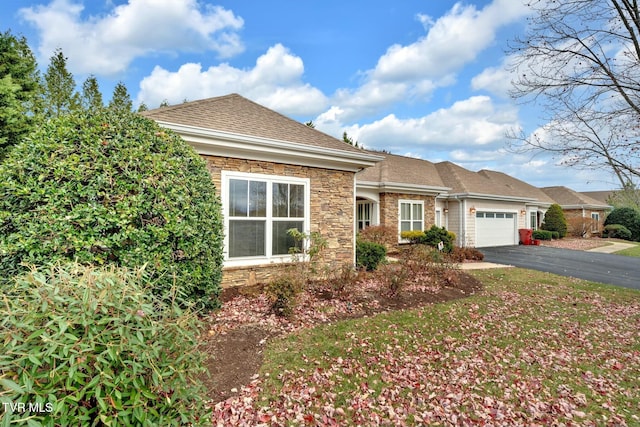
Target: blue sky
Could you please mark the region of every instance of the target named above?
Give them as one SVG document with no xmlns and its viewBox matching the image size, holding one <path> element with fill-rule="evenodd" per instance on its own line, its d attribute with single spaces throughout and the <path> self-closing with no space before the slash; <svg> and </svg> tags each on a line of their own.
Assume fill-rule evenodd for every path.
<svg viewBox="0 0 640 427">
<path fill-rule="evenodd" d="M 539 187 L 561 185 L 582 191 L 614 188 L 614 181 L 608 173 L 563 167 L 560 160 L 544 154 L 515 154 L 506 150 L 508 129 L 522 129 L 529 134 L 542 125 L 533 105 L 518 105 L 507 96 L 512 77 L 506 69 L 508 41 L 525 30 L 527 11 L 522 0 L 429 1 L 425 0 L 381 1 L 286 1 L 106 0 L 3 0 L 0 4 L 0 28 L 26 37 L 43 71 L 55 49 L 61 47 L 79 86 L 90 73 L 96 76 L 107 101 L 118 81 L 125 83 L 136 105 L 143 102 L 152 109 L 165 100 L 172 104 L 235 92 L 300 121 L 314 120 L 318 129 L 340 138 L 344 131 L 367 148 L 383 149 L 436 162 L 449 160 L 473 171 L 484 169 L 502 171 Z"/>
</svg>

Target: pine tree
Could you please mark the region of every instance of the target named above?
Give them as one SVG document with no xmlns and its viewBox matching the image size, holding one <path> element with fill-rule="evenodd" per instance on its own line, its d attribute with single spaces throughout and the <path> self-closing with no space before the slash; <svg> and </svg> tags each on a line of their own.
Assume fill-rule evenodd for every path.
<svg viewBox="0 0 640 427">
<path fill-rule="evenodd" d="M 542 225 L 542 229 L 549 231 L 555 231 L 559 233 L 560 238 L 566 237 L 567 231 L 567 222 L 562 209 L 559 204 L 552 204 L 549 208 L 545 214 L 544 221 Z"/>
<path fill-rule="evenodd" d="M 83 84 L 82 89 L 82 97 L 81 99 L 83 108 L 94 111 L 100 109 L 104 107 L 103 98 L 101 93 L 99 89 L 98 81 L 94 75 L 90 75 Z"/>
<path fill-rule="evenodd" d="M 19 142 L 19 140 L 33 128 L 36 119 L 40 110 L 39 97 L 42 92 L 42 88 L 35 58 L 24 37 L 18 38 L 8 31 L 0 34 L 0 162 L 8 149 Z"/>
<path fill-rule="evenodd" d="M 46 117 L 56 117 L 77 110 L 81 109 L 81 103 L 80 96 L 75 88 L 76 84 L 72 73 L 67 70 L 67 59 L 64 55 L 61 49 L 56 49 L 55 54 L 51 57 L 50 64 L 45 74 L 45 83 L 44 108 Z"/>
<path fill-rule="evenodd" d="M 108 107 L 111 109 L 118 111 L 125 111 L 130 112 L 132 111 L 133 103 L 126 87 L 123 82 L 118 82 L 114 89 L 113 95 Z"/>
</svg>

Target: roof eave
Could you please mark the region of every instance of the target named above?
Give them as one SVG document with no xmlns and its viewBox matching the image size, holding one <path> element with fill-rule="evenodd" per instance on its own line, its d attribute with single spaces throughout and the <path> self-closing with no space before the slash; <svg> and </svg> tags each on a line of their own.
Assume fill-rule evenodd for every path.
<svg viewBox="0 0 640 427">
<path fill-rule="evenodd" d="M 404 183 L 388 182 L 362 181 L 358 180 L 356 175 L 356 184 L 357 188 L 368 189 L 373 189 L 382 192 L 396 193 L 413 194 L 418 194 L 439 195 L 447 192 L 451 188 L 445 187 Z"/>
<path fill-rule="evenodd" d="M 516 196 L 496 195 L 492 194 L 472 193 L 451 193 L 447 195 L 448 198 L 459 199 L 481 199 L 497 201 L 522 202 L 527 203 L 535 203 L 539 202 L 538 199 Z"/>
<path fill-rule="evenodd" d="M 356 172 L 364 168 L 369 167 L 385 158 L 380 156 L 364 153 L 320 147 L 285 141 L 202 128 L 157 120 L 158 124 L 177 133 L 201 155 L 206 155 L 241 158 L 245 159 L 267 161 Z"/>
</svg>

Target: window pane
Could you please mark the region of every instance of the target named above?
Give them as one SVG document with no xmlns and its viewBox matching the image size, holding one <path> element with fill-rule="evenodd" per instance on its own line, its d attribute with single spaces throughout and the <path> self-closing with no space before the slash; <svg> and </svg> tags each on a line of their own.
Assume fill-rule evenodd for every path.
<svg viewBox="0 0 640 427">
<path fill-rule="evenodd" d="M 288 217 L 288 206 L 289 194 L 288 196 L 289 185 L 282 183 L 272 183 L 272 190 L 273 191 L 272 198 L 272 213 L 273 217 Z"/>
<path fill-rule="evenodd" d="M 400 231 L 410 231 L 411 229 L 411 222 L 409 221 L 401 221 L 400 225 L 401 227 Z"/>
<path fill-rule="evenodd" d="M 265 240 L 266 221 L 229 220 L 229 257 L 261 256 L 265 255 Z"/>
<path fill-rule="evenodd" d="M 420 231 L 422 231 L 423 227 L 422 226 L 422 221 L 414 221 L 413 224 L 413 230 Z"/>
<path fill-rule="evenodd" d="M 401 203 L 401 218 L 400 218 L 402 221 L 411 219 L 411 204 L 407 203 Z"/>
<path fill-rule="evenodd" d="M 304 185 L 290 184 L 290 193 L 289 197 L 290 205 L 289 216 L 293 218 L 304 218 Z"/>
<path fill-rule="evenodd" d="M 413 220 L 422 220 L 422 205 L 420 204 L 413 204 Z"/>
<path fill-rule="evenodd" d="M 266 182 L 255 181 L 251 181 L 249 185 L 249 208 L 250 206 L 249 215 L 251 217 L 266 217 Z"/>
<path fill-rule="evenodd" d="M 247 216 L 247 201 L 248 181 L 244 180 L 230 179 L 229 182 L 229 217 L 240 216 Z"/>
<path fill-rule="evenodd" d="M 496 213 L 496 218 L 505 218 L 505 214 L 501 213 Z"/>
<path fill-rule="evenodd" d="M 296 242 L 287 232 L 287 230 L 294 228 L 301 232 L 303 229 L 303 221 L 273 221 L 272 240 L 272 255 L 278 255 L 289 254 L 292 247 L 296 246 Z M 302 242 L 297 242 L 298 249 L 302 249 Z"/>
</svg>

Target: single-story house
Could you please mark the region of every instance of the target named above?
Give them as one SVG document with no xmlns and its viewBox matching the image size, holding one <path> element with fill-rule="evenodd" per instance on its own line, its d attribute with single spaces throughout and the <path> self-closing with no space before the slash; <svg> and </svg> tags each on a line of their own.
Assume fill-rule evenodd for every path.
<svg viewBox="0 0 640 427">
<path fill-rule="evenodd" d="M 355 239 L 356 173 L 364 168 L 372 166 L 383 157 L 359 149 L 235 94 L 145 111 L 143 115 L 176 132 L 203 157 L 221 199 L 225 229 L 223 283 L 224 287 L 263 282 L 268 280 L 280 265 L 292 260 L 288 249 L 295 244 L 287 233 L 287 229 L 296 228 L 305 233 L 318 232 L 328 241 L 324 261 L 333 265 L 346 264 L 353 265 L 355 258 Z"/>
<path fill-rule="evenodd" d="M 594 235 L 602 232 L 606 215 L 613 207 L 607 204 L 582 193 L 580 193 L 563 186 L 556 186 L 540 188 L 560 206 L 561 206 L 570 229 L 580 228 L 586 235 Z"/>
<path fill-rule="evenodd" d="M 353 265 L 355 260 L 355 240 L 357 231 L 372 225 L 385 225 L 397 230 L 398 242 L 402 242 L 400 235 L 404 230 L 425 230 L 434 225 L 445 227 L 456 234 L 458 246 L 482 247 L 519 244 L 519 228 L 539 228 L 549 206 L 556 201 L 569 212 L 575 211 L 594 219 L 600 224 L 608 207 L 590 198 L 570 199 L 568 190 L 539 189 L 500 172 L 486 170 L 473 172 L 449 162 L 434 163 L 420 159 L 360 149 L 289 118 L 236 94 L 232 94 L 145 111 L 143 115 L 176 132 L 203 157 L 221 199 L 225 231 L 223 287 L 267 282 L 279 268 L 293 260 L 289 250 L 295 244 L 286 230 L 295 228 L 305 233 L 319 232 L 328 244 L 322 260 L 330 266 Z"/>
<path fill-rule="evenodd" d="M 384 156 L 383 160 L 368 168 L 364 169 L 356 174 L 356 228 L 360 230 L 371 225 L 383 225 L 396 230 L 398 237 L 398 243 L 402 240 L 400 236 L 402 231 L 423 230 L 430 228 L 434 224 L 444 226 L 441 207 L 435 205 L 437 197 L 449 190 L 442 181 L 433 163 L 420 159 L 384 153 L 372 153 Z"/>
</svg>

